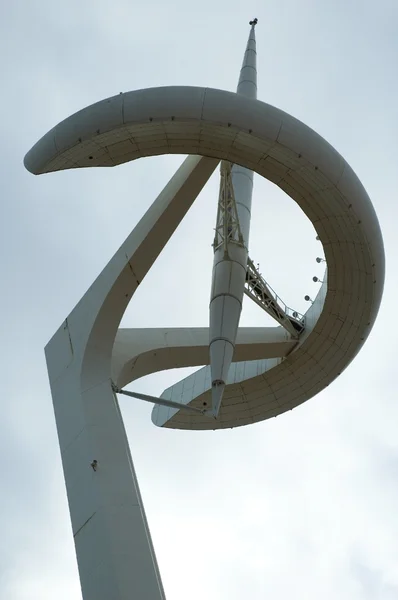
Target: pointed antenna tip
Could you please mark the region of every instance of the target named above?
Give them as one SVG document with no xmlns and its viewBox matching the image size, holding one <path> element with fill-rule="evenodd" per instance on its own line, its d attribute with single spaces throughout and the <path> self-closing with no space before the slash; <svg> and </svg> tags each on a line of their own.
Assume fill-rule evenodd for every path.
<svg viewBox="0 0 398 600">
<path fill-rule="evenodd" d="M 258 21 L 258 20 L 259 19 L 255 18 L 248 23 L 253 27 L 255 27 L 257 25 Z"/>
</svg>

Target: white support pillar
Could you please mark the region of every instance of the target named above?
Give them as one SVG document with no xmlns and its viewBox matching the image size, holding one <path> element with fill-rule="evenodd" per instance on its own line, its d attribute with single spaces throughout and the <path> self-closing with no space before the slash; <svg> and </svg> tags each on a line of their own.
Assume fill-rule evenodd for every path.
<svg viewBox="0 0 398 600">
<path fill-rule="evenodd" d="M 111 373 L 112 350 L 120 320 L 134 292 L 218 164 L 218 160 L 194 156 L 186 160 L 97 279 L 47 345 L 46 354 L 78 563 L 84 600 L 161 600 L 165 598 L 124 427 L 116 397 L 112 390 Z M 94 471 L 91 463 L 97 461 Z"/>
</svg>

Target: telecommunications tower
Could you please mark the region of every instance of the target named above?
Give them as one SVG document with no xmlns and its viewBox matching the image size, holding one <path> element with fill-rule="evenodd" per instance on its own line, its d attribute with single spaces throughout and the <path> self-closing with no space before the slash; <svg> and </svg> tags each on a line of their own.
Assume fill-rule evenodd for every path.
<svg viewBox="0 0 398 600">
<path fill-rule="evenodd" d="M 384 248 L 378 221 L 370 200 L 358 178 L 339 153 L 309 127 L 283 111 L 257 100 L 255 18 L 250 24 L 251 29 L 236 93 L 208 88 L 180 86 L 145 89 L 115 95 L 86 108 L 62 121 L 35 144 L 25 157 L 25 166 L 34 175 L 76 168 L 112 167 L 143 157 L 173 153 L 189 155 L 124 242 L 50 340 L 45 350 L 81 583 L 84 600 L 165 600 L 164 592 L 117 398 L 119 393 L 154 403 L 152 420 L 158 427 L 211 430 L 249 425 L 291 410 L 323 390 L 344 370 L 359 351 L 375 322 L 381 299 L 384 280 Z M 205 328 L 119 329 L 123 313 L 170 237 L 218 166 L 221 174 L 214 241 L 214 259 L 210 298 L 210 326 Z M 318 293 L 304 315 L 286 305 L 256 268 L 249 255 L 249 241 L 253 172 L 270 180 L 290 196 L 313 223 L 323 248 L 326 269 Z M 173 367 L 206 366 L 163 392 L 160 398 L 136 393 L 124 387 L 145 375 Z M 277 327 L 239 328 L 239 321 L 244 293 L 275 319 Z"/>
</svg>

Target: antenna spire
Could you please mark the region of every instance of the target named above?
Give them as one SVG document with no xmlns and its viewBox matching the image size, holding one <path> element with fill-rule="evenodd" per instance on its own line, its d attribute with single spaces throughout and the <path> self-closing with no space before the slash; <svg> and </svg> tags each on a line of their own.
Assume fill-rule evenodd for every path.
<svg viewBox="0 0 398 600">
<path fill-rule="evenodd" d="M 256 57 L 257 57 L 256 48 L 255 27 L 259 19 L 255 18 L 250 23 L 251 27 L 241 68 L 239 80 L 237 88 L 237 93 L 244 96 L 255 99 L 257 96 L 257 80 Z"/>
</svg>

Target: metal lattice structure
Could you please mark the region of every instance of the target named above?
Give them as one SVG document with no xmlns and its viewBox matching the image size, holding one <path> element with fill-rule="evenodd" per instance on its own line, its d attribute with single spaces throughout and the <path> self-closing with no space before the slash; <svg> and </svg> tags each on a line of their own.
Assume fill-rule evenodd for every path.
<svg viewBox="0 0 398 600">
<path fill-rule="evenodd" d="M 244 241 L 240 227 L 240 223 L 236 204 L 234 188 L 232 181 L 232 165 L 227 161 L 222 161 L 220 169 L 220 186 L 215 235 L 213 246 L 216 252 L 222 245 L 226 254 L 228 251 L 228 244 L 233 243 L 238 245 L 244 247 Z"/>
<path fill-rule="evenodd" d="M 290 308 L 284 303 L 278 295 L 265 280 L 255 266 L 252 260 L 249 257 L 244 293 L 262 308 L 294 337 L 298 337 L 305 329 L 305 316 L 297 311 Z"/>
</svg>

